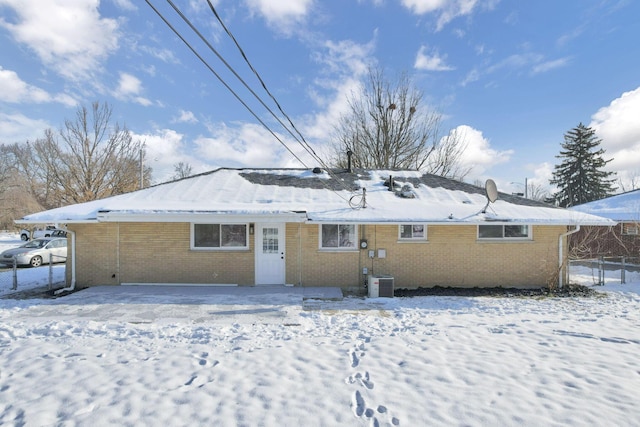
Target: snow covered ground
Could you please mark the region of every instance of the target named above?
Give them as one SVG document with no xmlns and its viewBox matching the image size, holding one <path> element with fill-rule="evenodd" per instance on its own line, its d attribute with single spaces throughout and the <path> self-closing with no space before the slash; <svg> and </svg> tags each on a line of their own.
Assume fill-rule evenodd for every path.
<svg viewBox="0 0 640 427">
<path fill-rule="evenodd" d="M 640 389 L 640 276 L 627 274 L 627 285 L 609 283 L 600 289 L 605 296 L 591 299 L 546 299 L 439 297 L 380 299 L 346 298 L 342 301 L 306 300 L 295 294 L 257 295 L 240 300 L 236 295 L 208 296 L 202 289 L 176 297 L 167 291 L 144 297 L 88 289 L 59 299 L 0 300 L 0 424 L 35 426 L 179 425 L 228 426 L 589 426 L 600 425 L 637 426 L 640 422 L 637 395 Z M 0 250 L 18 243 L 0 234 Z M 34 275 L 46 275 L 47 269 L 20 269 Z M 593 278 L 590 269 L 583 274 L 585 282 Z M 31 286 L 40 286 L 37 276 Z"/>
</svg>

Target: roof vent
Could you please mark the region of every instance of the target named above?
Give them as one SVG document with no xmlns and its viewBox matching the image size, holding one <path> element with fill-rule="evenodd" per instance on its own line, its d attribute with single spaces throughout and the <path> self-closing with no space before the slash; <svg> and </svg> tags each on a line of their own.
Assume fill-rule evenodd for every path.
<svg viewBox="0 0 640 427">
<path fill-rule="evenodd" d="M 312 171 L 315 174 L 321 174 L 323 172 L 321 168 L 319 167 L 314 167 Z"/>
<path fill-rule="evenodd" d="M 395 194 L 399 196 L 399 197 L 412 199 L 416 197 L 416 196 L 412 189 L 410 185 L 406 184 L 404 185 L 403 185 L 400 191 Z"/>
<path fill-rule="evenodd" d="M 395 183 L 393 176 L 390 175 L 388 180 L 384 181 L 383 185 L 386 187 L 388 187 L 388 191 L 394 191 L 398 184 Z"/>
</svg>

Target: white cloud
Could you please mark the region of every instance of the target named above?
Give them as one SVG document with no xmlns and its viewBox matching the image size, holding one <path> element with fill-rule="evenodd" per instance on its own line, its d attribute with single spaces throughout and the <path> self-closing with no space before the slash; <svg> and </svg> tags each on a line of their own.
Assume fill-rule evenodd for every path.
<svg viewBox="0 0 640 427">
<path fill-rule="evenodd" d="M 361 44 L 348 40 L 343 40 L 336 42 L 330 40 L 323 42 L 322 51 L 314 54 L 314 59 L 326 67 L 322 73 L 334 73 L 341 78 L 345 75 L 354 75 L 358 77 L 365 74 L 369 65 L 373 62 L 372 55 L 375 48 L 375 34 L 374 39 L 366 44 Z"/>
<path fill-rule="evenodd" d="M 550 187 L 549 181 L 555 169 L 554 165 L 548 162 L 544 162 L 539 164 L 527 164 L 516 182 L 512 181 L 500 181 L 499 190 L 509 193 L 524 193 L 524 187 L 526 182 L 529 197 L 536 196 L 540 196 L 546 194 L 551 195 L 557 189 Z M 531 194 L 532 191 L 537 194 Z"/>
<path fill-rule="evenodd" d="M 126 96 L 133 95 L 140 93 L 141 89 L 141 81 L 133 75 L 126 73 L 121 72 L 117 90 L 117 93 L 122 96 Z"/>
<path fill-rule="evenodd" d="M 152 102 L 144 97 L 138 96 L 142 90 L 142 82 L 136 77 L 128 73 L 121 72 L 120 75 L 118 85 L 114 93 L 115 97 L 122 100 L 130 100 L 144 106 L 148 106 L 152 104 Z"/>
<path fill-rule="evenodd" d="M 195 117 L 194 113 L 190 111 L 180 110 L 180 113 L 179 117 L 175 118 L 173 122 L 184 123 L 198 123 L 198 119 Z"/>
<path fill-rule="evenodd" d="M 99 0 L 2 0 L 3 4 L 11 8 L 16 18 L 10 19 L 6 15 L 0 19 L 0 25 L 9 31 L 18 42 L 29 47 L 39 58 L 43 64 L 67 79 L 76 82 L 91 81 L 104 60 L 118 48 L 118 24 L 116 20 L 99 17 Z"/>
<path fill-rule="evenodd" d="M 465 86 L 480 79 L 480 72 L 476 69 L 472 69 L 465 77 L 463 81 L 461 82 L 461 86 Z"/>
<path fill-rule="evenodd" d="M 541 54 L 529 53 L 512 54 L 501 61 L 491 66 L 487 70 L 488 73 L 492 73 L 502 69 L 515 70 L 523 68 L 532 67 L 543 62 L 544 58 Z"/>
<path fill-rule="evenodd" d="M 313 5 L 313 0 L 246 0 L 246 3 L 251 12 L 262 16 L 271 28 L 281 33 L 288 34 L 294 31 L 296 26 L 304 22 L 310 12 Z"/>
<path fill-rule="evenodd" d="M 260 125 L 245 123 L 232 128 L 223 123 L 209 124 L 211 136 L 198 138 L 195 142 L 199 156 L 204 160 L 216 165 L 234 167 L 304 167 L 273 135 Z M 315 165 L 299 144 L 278 134 L 281 140 L 308 166 Z"/>
<path fill-rule="evenodd" d="M 614 158 L 609 165 L 609 169 L 617 171 L 619 176 L 624 179 L 638 174 L 638 159 L 640 159 L 640 119 L 640 88 L 624 93 L 618 98 L 614 100 L 607 106 L 600 109 L 592 116 L 592 120 L 589 126 L 595 130 L 598 137 L 602 139 L 602 148 L 606 149 L 605 159 Z"/>
<path fill-rule="evenodd" d="M 466 77 L 461 84 L 463 86 L 480 79 L 482 75 L 487 75 L 499 72 L 509 73 L 514 72 L 524 75 L 533 76 L 567 66 L 571 61 L 571 57 L 560 58 L 553 60 L 547 60 L 544 55 L 533 52 L 524 52 L 510 55 L 503 59 L 486 67 L 482 70 L 476 69 L 472 70 Z"/>
<path fill-rule="evenodd" d="M 45 130 L 51 127 L 46 121 L 29 118 L 21 114 L 6 114 L 0 112 L 0 143 L 6 143 L 23 142 L 29 140 L 34 140 L 43 137 Z"/>
<path fill-rule="evenodd" d="M 491 0 L 483 2 L 479 0 L 401 0 L 404 7 L 410 10 L 415 14 L 422 15 L 434 13 L 437 17 L 436 30 L 439 31 L 447 24 L 457 17 L 462 16 L 469 15 L 481 4 L 489 8 L 493 7 L 495 1 Z"/>
<path fill-rule="evenodd" d="M 603 146 L 610 150 L 614 150 L 631 147 L 640 144 L 640 87 L 635 90 L 623 93 L 620 97 L 612 101 L 609 105 L 598 110 L 592 117 L 592 121 L 589 126 L 595 129 L 599 137 L 603 139 Z"/>
<path fill-rule="evenodd" d="M 137 7 L 129 0 L 112 0 L 117 6 L 123 10 L 129 11 L 133 11 L 137 10 Z"/>
<path fill-rule="evenodd" d="M 0 65 L 0 101 L 12 103 L 43 103 L 58 102 L 70 106 L 76 105 L 76 101 L 71 96 L 64 93 L 53 95 L 42 89 L 25 83 L 14 71 L 3 69 Z"/>
<path fill-rule="evenodd" d="M 439 52 L 432 52 L 430 55 L 426 53 L 427 47 L 425 46 L 421 46 L 416 56 L 416 59 L 414 65 L 415 69 L 430 71 L 449 71 L 455 69 L 445 63 L 445 58 L 440 57 Z"/>
<path fill-rule="evenodd" d="M 159 129 L 152 133 L 140 134 L 132 133 L 132 137 L 137 140 L 145 143 L 145 166 L 152 168 L 153 181 L 156 183 L 166 181 L 172 178 L 175 172 L 174 165 L 180 162 L 186 163 L 192 166 L 194 173 L 199 173 L 212 169 L 207 164 L 187 152 L 187 148 L 184 139 L 183 135 L 171 129 Z"/>
<path fill-rule="evenodd" d="M 513 150 L 498 151 L 490 146 L 490 141 L 483 136 L 482 132 L 467 125 L 461 125 L 450 132 L 456 132 L 462 139 L 466 145 L 465 149 L 460 159 L 463 169 L 470 166 L 471 170 L 467 179 L 479 178 L 483 176 L 485 171 L 496 165 L 507 162 L 513 153 Z"/>
<path fill-rule="evenodd" d="M 0 66 L 0 98 L 2 101 L 14 103 L 27 102 L 42 103 L 51 101 L 51 97 L 48 92 L 34 86 L 32 86 L 22 81 L 14 71 L 4 69 Z"/>
<path fill-rule="evenodd" d="M 166 63 L 175 64 L 180 63 L 179 59 L 175 56 L 174 52 L 168 49 L 164 48 L 158 48 L 144 45 L 139 47 L 140 50 Z"/>
<path fill-rule="evenodd" d="M 559 68 L 567 66 L 570 62 L 570 58 L 566 57 L 565 58 L 561 58 L 554 60 L 547 61 L 539 63 L 533 66 L 532 73 L 537 74 L 542 73 Z"/>
<path fill-rule="evenodd" d="M 327 143 L 334 128 L 342 114 L 349 110 L 348 99 L 362 90 L 361 79 L 366 75 L 370 65 L 374 64 L 373 53 L 375 49 L 375 35 L 373 40 L 365 44 L 360 44 L 347 40 L 338 42 L 328 41 L 323 44 L 323 51 L 315 54 L 314 59 L 323 66 L 323 75 L 328 77 L 318 78 L 314 82 L 318 90 L 310 92 L 311 99 L 323 110 L 312 117 L 308 117 L 304 132 L 305 136 L 319 140 L 321 145 Z M 318 153 L 320 148 L 314 150 Z"/>
</svg>

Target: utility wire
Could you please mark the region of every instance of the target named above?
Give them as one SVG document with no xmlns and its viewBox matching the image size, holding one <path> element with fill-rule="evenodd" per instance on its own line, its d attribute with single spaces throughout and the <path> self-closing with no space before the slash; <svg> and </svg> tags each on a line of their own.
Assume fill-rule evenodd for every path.
<svg viewBox="0 0 640 427">
<path fill-rule="evenodd" d="M 353 193 L 354 191 L 346 187 L 341 179 L 334 175 L 331 170 L 313 150 L 283 110 L 278 102 L 268 90 L 264 82 L 257 73 L 253 67 L 249 64 L 250 68 L 254 71 L 264 88 L 276 104 L 281 112 L 287 119 L 291 125 L 302 139 L 304 143 L 294 134 L 248 85 L 228 63 L 215 49 L 171 0 L 166 0 L 174 10 L 183 20 L 200 38 L 218 58 L 234 75 L 245 87 L 294 139 L 317 161 L 324 167 L 328 174 L 332 176 L 342 185 L 344 189 Z M 288 152 L 302 164 L 305 168 L 309 168 L 302 159 L 301 159 L 289 148 L 285 142 L 281 140 L 269 126 L 262 120 L 258 116 L 192 46 L 175 28 L 149 0 L 144 0 L 174 33 L 210 71 L 258 121 L 265 129 L 274 136 L 278 142 L 286 148 Z M 246 56 L 235 39 L 226 28 L 216 13 L 217 17 L 227 32 L 233 39 L 246 61 L 248 62 Z M 332 191 L 345 201 L 350 202 L 339 193 L 325 185 L 326 188 Z"/>
<path fill-rule="evenodd" d="M 288 115 L 285 113 L 280 104 L 267 87 L 260 75 L 249 60 L 236 38 L 226 26 L 217 12 L 210 0 L 206 0 L 212 12 L 226 33 L 232 40 L 247 64 L 259 81 L 265 91 L 274 102 L 278 109 L 288 121 L 292 128 L 300 137 L 304 145 L 317 161 L 323 162 L 307 142 L 304 137 L 294 124 Z"/>
<path fill-rule="evenodd" d="M 303 165 L 307 168 L 309 167 L 277 136 L 275 132 L 270 129 L 259 117 L 242 99 L 225 81 L 190 44 L 189 42 L 185 40 L 182 36 L 160 12 L 150 2 L 150 0 L 144 0 L 174 33 L 210 71 L 234 96 L 258 121 L 264 128 L 272 134 L 277 141 L 287 149 L 287 151 Z"/>
<path fill-rule="evenodd" d="M 286 118 L 293 130 L 299 135 L 299 139 L 280 121 L 268 107 L 264 106 L 278 121 L 298 142 L 310 155 L 324 167 L 328 174 L 339 182 L 343 182 L 331 171 L 331 169 L 316 153 L 295 125 L 291 119 L 283 109 L 275 97 L 268 88 L 266 84 L 248 58 L 244 50 L 235 37 L 225 24 L 217 12 L 210 0 L 206 0 L 212 12 L 224 30 L 234 43 L 243 58 L 262 86 L 265 91 L 273 101 L 282 115 Z M 348 191 L 353 192 L 353 190 L 342 186 Z M 253 91 L 249 90 L 258 98 Z M 214 51 L 216 55 L 220 56 Z M 166 0 L 170 2 L 172 0 Z M 241 81 L 243 80 L 238 77 Z"/>
<path fill-rule="evenodd" d="M 227 68 L 271 115 L 310 155 L 324 167 L 328 169 L 322 160 L 304 138 L 293 123 L 289 116 L 285 113 L 280 104 L 268 89 L 265 83 L 258 73 L 249 61 L 246 55 L 233 35 L 228 29 L 217 13 L 210 1 L 208 0 L 209 6 L 225 31 L 231 38 L 240 52 L 245 61 L 258 79 L 266 92 L 274 102 L 278 109 L 288 121 L 292 129 L 296 132 L 298 136 L 288 127 L 256 93 L 236 71 L 222 56 L 175 4 L 172 0 L 167 0 L 167 2 L 182 19 Z"/>
<path fill-rule="evenodd" d="M 184 14 L 173 2 L 172 0 L 167 0 L 167 2 L 182 19 L 216 56 L 227 68 L 258 101 L 278 122 L 298 143 L 302 144 L 298 138 L 265 103 L 235 70 L 221 55 L 202 34 Z M 309 152 L 309 148 L 302 147 Z M 279 105 L 277 101 L 275 105 Z M 310 152 L 309 154 L 316 154 Z"/>
</svg>

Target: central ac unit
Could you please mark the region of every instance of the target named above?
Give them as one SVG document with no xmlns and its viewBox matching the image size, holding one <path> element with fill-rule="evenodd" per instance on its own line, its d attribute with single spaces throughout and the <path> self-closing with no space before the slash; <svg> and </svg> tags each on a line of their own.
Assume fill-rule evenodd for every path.
<svg viewBox="0 0 640 427">
<path fill-rule="evenodd" d="M 385 297 L 394 298 L 394 279 L 392 276 L 380 275 L 371 275 L 368 279 L 368 297 L 372 298 Z"/>
</svg>

